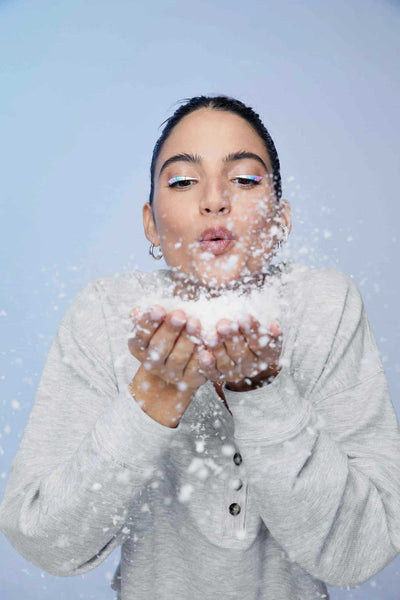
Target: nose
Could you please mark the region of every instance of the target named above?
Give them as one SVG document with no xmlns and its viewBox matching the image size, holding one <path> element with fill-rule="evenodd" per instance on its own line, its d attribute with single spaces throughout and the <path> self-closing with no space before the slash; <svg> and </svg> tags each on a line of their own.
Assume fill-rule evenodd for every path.
<svg viewBox="0 0 400 600">
<path fill-rule="evenodd" d="M 201 214 L 228 214 L 231 210 L 231 205 L 228 191 L 217 186 L 213 186 L 213 187 L 206 190 L 200 201 L 199 208 Z"/>
</svg>

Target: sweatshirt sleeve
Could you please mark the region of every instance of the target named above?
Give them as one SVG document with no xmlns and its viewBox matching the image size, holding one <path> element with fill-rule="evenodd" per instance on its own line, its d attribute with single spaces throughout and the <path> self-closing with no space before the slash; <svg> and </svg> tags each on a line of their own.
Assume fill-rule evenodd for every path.
<svg viewBox="0 0 400 600">
<path fill-rule="evenodd" d="M 94 282 L 90 282 L 78 295 L 63 319 L 48 354 L 32 409 L 17 453 L 12 463 L 4 496 L 0 508 L 0 529 L 20 554 L 35 565 L 53 575 L 64 576 L 82 574 L 96 567 L 130 535 L 127 520 L 131 505 L 151 478 L 159 455 L 179 429 L 163 426 L 147 415 L 129 393 L 128 385 L 119 390 L 115 379 L 100 299 Z"/>
<path fill-rule="evenodd" d="M 331 586 L 354 587 L 363 583 L 385 567 L 400 551 L 400 436 L 399 425 L 390 396 L 384 371 L 359 290 L 351 277 L 333 269 L 311 277 L 301 302 L 302 308 L 293 312 L 293 325 L 287 329 L 287 343 L 283 345 L 281 359 L 282 369 L 272 383 L 261 388 L 242 393 L 225 390 L 225 395 L 234 419 L 236 440 L 243 458 L 243 463 L 262 518 L 271 534 L 286 552 L 289 560 L 297 563 L 312 575 Z"/>
</svg>

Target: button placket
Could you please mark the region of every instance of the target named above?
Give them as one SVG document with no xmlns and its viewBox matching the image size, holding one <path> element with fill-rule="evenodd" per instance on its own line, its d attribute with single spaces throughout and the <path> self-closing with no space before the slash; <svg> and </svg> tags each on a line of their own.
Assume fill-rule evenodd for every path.
<svg viewBox="0 0 400 600">
<path fill-rule="evenodd" d="M 239 537 L 235 534 L 242 534 L 245 529 L 245 522 L 247 491 L 247 485 L 240 476 L 243 467 L 241 467 L 243 461 L 240 453 L 236 451 L 232 457 L 233 464 L 231 468 L 233 472 L 231 477 L 228 478 L 226 484 L 226 493 L 225 516 L 223 520 L 223 534 L 231 539 Z"/>
</svg>

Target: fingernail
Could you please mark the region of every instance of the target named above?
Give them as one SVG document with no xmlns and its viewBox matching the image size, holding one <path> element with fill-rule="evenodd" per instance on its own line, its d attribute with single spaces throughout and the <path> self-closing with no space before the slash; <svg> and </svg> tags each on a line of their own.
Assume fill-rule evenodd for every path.
<svg viewBox="0 0 400 600">
<path fill-rule="evenodd" d="M 220 324 L 217 326 L 217 330 L 220 334 L 224 335 L 227 335 L 233 332 L 233 328 L 231 324 Z"/>
<path fill-rule="evenodd" d="M 270 324 L 268 334 L 274 337 L 280 335 L 281 331 L 281 329 L 280 324 L 276 321 L 272 321 Z M 277 330 L 277 333 L 273 332 Z"/>
<path fill-rule="evenodd" d="M 171 324 L 175 327 L 181 327 L 186 324 L 186 319 L 183 318 L 176 315 L 173 315 L 171 318 Z"/>
<path fill-rule="evenodd" d="M 150 314 L 150 319 L 153 321 L 158 321 L 163 317 L 164 313 L 160 307 L 154 306 L 152 307 L 151 307 L 149 312 Z"/>
<path fill-rule="evenodd" d="M 142 311 L 143 310 L 139 307 L 134 307 L 129 314 L 129 317 L 132 318 L 136 318 Z"/>
<path fill-rule="evenodd" d="M 279 321 L 275 321 L 275 323 L 280 333 L 282 331 L 281 324 Z"/>
<path fill-rule="evenodd" d="M 198 328 L 196 320 L 189 318 L 189 319 L 186 324 L 186 329 L 189 334 L 195 334 L 197 331 L 198 333 Z"/>
<path fill-rule="evenodd" d="M 218 345 L 219 341 L 218 336 L 214 334 L 209 334 L 205 336 L 203 336 L 204 340 L 207 346 L 211 347 L 215 347 Z"/>
</svg>

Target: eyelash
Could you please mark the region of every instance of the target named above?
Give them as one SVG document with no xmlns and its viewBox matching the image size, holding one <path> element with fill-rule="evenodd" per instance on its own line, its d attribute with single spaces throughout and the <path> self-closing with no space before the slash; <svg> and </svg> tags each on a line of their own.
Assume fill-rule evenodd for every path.
<svg viewBox="0 0 400 600">
<path fill-rule="evenodd" d="M 190 185 L 180 186 L 174 185 L 183 181 L 197 181 L 196 179 L 188 177 L 173 177 L 168 182 L 168 186 L 171 188 L 185 189 L 193 186 Z M 260 183 L 263 178 L 262 176 L 244 176 L 240 177 L 237 177 L 233 180 L 243 180 L 253 184 L 249 186 L 246 185 L 244 186 L 249 188 L 260 184 Z"/>
</svg>

